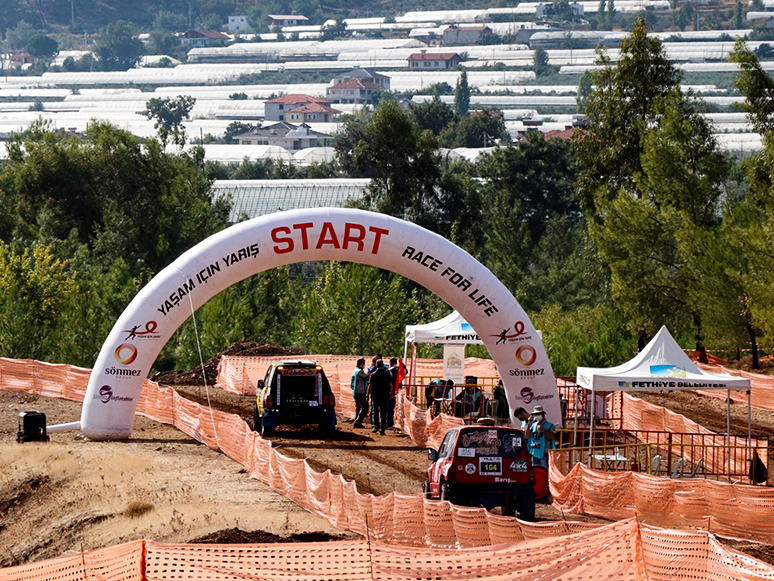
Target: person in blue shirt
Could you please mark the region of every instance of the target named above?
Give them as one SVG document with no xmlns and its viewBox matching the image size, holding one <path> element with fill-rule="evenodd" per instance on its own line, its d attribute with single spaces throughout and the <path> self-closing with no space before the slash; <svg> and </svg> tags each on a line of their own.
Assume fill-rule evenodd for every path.
<svg viewBox="0 0 774 581">
<path fill-rule="evenodd" d="M 528 450 L 532 457 L 532 461 L 533 465 L 548 468 L 548 451 L 554 448 L 556 439 L 555 426 L 546 420 L 544 409 L 539 405 L 535 406 L 527 421 L 526 435 L 527 439 Z"/>
</svg>

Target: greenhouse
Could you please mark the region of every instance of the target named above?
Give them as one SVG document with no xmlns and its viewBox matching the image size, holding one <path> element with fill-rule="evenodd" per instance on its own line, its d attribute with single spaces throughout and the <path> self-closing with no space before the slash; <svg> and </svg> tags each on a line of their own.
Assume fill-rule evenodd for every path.
<svg viewBox="0 0 774 581">
<path fill-rule="evenodd" d="M 342 207 L 349 201 L 355 201 L 362 198 L 370 181 L 369 179 L 302 179 L 298 180 L 217 180 L 212 184 L 213 199 L 219 199 L 229 196 L 233 205 L 228 222 L 233 223 L 279 211 L 297 209 L 327 207 Z"/>
</svg>

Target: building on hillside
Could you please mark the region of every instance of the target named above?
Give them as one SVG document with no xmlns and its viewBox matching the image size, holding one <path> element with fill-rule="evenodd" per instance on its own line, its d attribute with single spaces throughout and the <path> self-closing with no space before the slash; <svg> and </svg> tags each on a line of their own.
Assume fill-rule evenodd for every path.
<svg viewBox="0 0 774 581">
<path fill-rule="evenodd" d="M 250 29 L 245 16 L 241 15 L 234 16 L 228 16 L 228 32 L 232 34 L 238 32 L 244 32 Z"/>
<path fill-rule="evenodd" d="M 373 104 L 373 98 L 375 93 L 383 88 L 372 82 L 359 79 L 349 79 L 351 80 L 330 86 L 326 90 L 326 95 L 331 102 L 345 104 Z"/>
<path fill-rule="evenodd" d="M 315 103 L 306 103 L 295 108 L 287 111 L 286 117 L 291 123 L 330 122 L 337 118 L 342 112 L 325 104 L 317 102 Z"/>
<path fill-rule="evenodd" d="M 265 17 L 265 20 L 270 27 L 300 26 L 307 24 L 309 19 L 302 15 L 274 15 L 270 14 Z"/>
<path fill-rule="evenodd" d="M 390 77 L 376 72 L 374 70 L 355 66 L 351 71 L 339 74 L 332 79 L 332 86 L 349 81 L 353 79 L 358 79 L 370 82 L 382 89 L 388 91 L 390 90 Z"/>
<path fill-rule="evenodd" d="M 219 41 L 231 42 L 231 38 L 227 35 L 217 31 L 205 29 L 191 29 L 183 33 L 180 37 L 179 36 L 181 44 L 196 48 L 204 47 Z"/>
<path fill-rule="evenodd" d="M 443 43 L 445 46 L 456 45 L 469 46 L 483 43 L 492 36 L 493 32 L 489 26 L 484 25 L 461 27 L 454 24 L 445 28 L 443 32 Z"/>
<path fill-rule="evenodd" d="M 286 113 L 303 105 L 316 103 L 327 106 L 331 105 L 329 101 L 320 97 L 315 97 L 303 94 L 290 94 L 267 100 L 264 105 L 265 109 L 264 117 L 265 121 L 287 121 Z"/>
<path fill-rule="evenodd" d="M 297 126 L 286 122 L 281 122 L 269 126 L 255 128 L 248 132 L 234 137 L 240 145 L 276 145 L 292 151 L 314 147 L 320 147 L 333 146 L 333 136 L 312 130 L 306 123 Z"/>
<path fill-rule="evenodd" d="M 429 53 L 423 52 L 413 54 L 408 57 L 408 65 L 410 70 L 443 70 L 456 69 L 458 65 L 462 62 L 462 57 L 456 53 Z"/>
</svg>

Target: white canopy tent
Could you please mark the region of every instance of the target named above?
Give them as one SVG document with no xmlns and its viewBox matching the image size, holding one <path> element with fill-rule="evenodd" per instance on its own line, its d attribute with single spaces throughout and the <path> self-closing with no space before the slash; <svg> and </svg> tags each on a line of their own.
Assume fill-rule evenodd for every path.
<svg viewBox="0 0 774 581">
<path fill-rule="evenodd" d="M 591 390 L 591 402 L 594 402 L 594 391 L 622 391 L 701 390 L 733 390 L 748 391 L 748 442 L 751 437 L 750 388 L 750 380 L 728 374 L 715 374 L 702 370 L 687 356 L 663 325 L 656 335 L 635 358 L 621 365 L 609 368 L 598 368 L 578 367 L 576 373 L 576 385 Z M 590 413 L 590 446 L 593 429 L 594 414 L 592 409 Z M 727 407 L 727 431 L 730 432 L 730 402 Z"/>
<path fill-rule="evenodd" d="M 449 315 L 433 322 L 420 325 L 407 325 L 405 329 L 404 360 L 406 360 L 408 344 L 412 344 L 411 362 L 409 375 L 411 384 L 415 383 L 415 375 L 416 343 L 431 343 L 449 345 L 464 345 L 473 344 L 480 345 L 484 343 L 468 322 L 457 311 L 453 311 Z"/>
</svg>

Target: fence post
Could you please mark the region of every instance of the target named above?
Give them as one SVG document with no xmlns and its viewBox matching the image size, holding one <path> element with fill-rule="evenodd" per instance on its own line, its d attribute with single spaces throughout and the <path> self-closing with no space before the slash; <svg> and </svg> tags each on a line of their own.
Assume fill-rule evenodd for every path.
<svg viewBox="0 0 774 581">
<path fill-rule="evenodd" d="M 671 432 L 667 434 L 667 476 L 672 474 L 671 458 L 672 454 L 672 434 Z"/>
<path fill-rule="evenodd" d="M 767 443 L 767 480 L 769 485 L 774 484 L 774 449 L 772 449 L 772 442 L 770 436 Z"/>
</svg>

